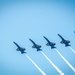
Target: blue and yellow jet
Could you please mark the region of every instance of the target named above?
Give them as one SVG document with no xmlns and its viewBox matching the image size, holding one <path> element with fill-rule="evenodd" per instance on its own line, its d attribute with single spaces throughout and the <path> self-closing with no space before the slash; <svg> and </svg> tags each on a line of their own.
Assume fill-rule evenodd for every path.
<svg viewBox="0 0 75 75">
<path fill-rule="evenodd" d="M 51 49 L 57 48 L 55 47 L 56 43 L 52 42 L 51 42 L 44 36 L 43 36 L 48 43 L 47 42 L 46 46 L 51 46 Z"/>
<path fill-rule="evenodd" d="M 19 48 L 15 49 L 18 51 L 21 51 L 21 54 L 23 54 L 27 52 L 23 52 L 27 49 L 20 47 L 16 42 L 12 42 Z"/>
<path fill-rule="evenodd" d="M 58 36 L 63 40 L 59 43 L 64 44 L 65 44 L 65 47 L 70 46 L 72 45 L 68 44 L 71 42 L 69 40 L 65 40 L 59 33 Z"/>
<path fill-rule="evenodd" d="M 43 51 L 39 48 L 43 47 L 41 45 L 37 45 L 33 40 L 29 39 L 33 44 L 32 48 L 36 48 L 38 52 L 39 51 Z"/>
</svg>

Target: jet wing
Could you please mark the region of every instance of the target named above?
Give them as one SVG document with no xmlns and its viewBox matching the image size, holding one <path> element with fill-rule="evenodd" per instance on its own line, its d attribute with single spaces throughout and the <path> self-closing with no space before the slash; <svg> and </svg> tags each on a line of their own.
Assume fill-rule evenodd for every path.
<svg viewBox="0 0 75 75">
<path fill-rule="evenodd" d="M 58 35 L 63 41 L 64 39 L 59 33 Z"/>
<path fill-rule="evenodd" d="M 56 45 L 56 43 L 52 42 L 50 42 L 54 45 Z"/>
<path fill-rule="evenodd" d="M 51 42 L 44 36 L 43 36 L 46 40 L 47 42 Z"/>
<path fill-rule="evenodd" d="M 19 49 L 20 47 L 16 42 L 13 42 Z"/>
<path fill-rule="evenodd" d="M 35 45 L 34 41 L 30 39 L 29 40 Z"/>
</svg>

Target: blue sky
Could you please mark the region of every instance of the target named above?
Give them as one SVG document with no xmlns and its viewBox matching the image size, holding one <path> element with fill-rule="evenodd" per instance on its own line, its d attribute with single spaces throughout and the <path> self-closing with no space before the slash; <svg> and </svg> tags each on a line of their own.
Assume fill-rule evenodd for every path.
<svg viewBox="0 0 75 75">
<path fill-rule="evenodd" d="M 60 0 L 54 1 L 56 0 L 50 1 L 51 0 L 45 1 L 47 0 L 41 1 L 43 0 L 39 1 L 32 1 L 28 0 L 30 1 L 0 1 L 0 35 L 1 33 L 0 40 L 1 45 L 0 54 L 0 75 L 41 75 L 41 74 L 36 68 L 29 60 L 25 55 L 21 55 L 19 51 L 18 53 L 16 50 L 17 47 L 13 44 L 13 41 L 17 42 L 19 45 L 26 48 L 26 51 L 28 54 L 41 69 L 48 75 L 59 75 L 59 74 L 53 67 L 45 58 L 41 53 L 42 52 L 37 52 L 36 49 L 32 49 L 32 44 L 29 40 L 29 38 L 33 39 L 36 43 L 42 45 L 42 49 L 45 54 L 52 60 L 54 64 L 58 66 L 64 73 L 66 75 L 75 75 L 75 74 L 70 68 L 62 59 L 57 53 L 53 48 L 53 50 L 46 46 L 45 44 L 48 43 L 44 40 L 43 36 L 45 36 L 51 41 L 56 43 L 56 46 L 60 53 L 75 67 L 75 55 L 67 46 L 67 48 L 63 45 L 60 44 L 61 39 L 57 36 L 58 33 L 62 35 L 65 39 L 67 39 L 71 41 L 71 43 L 70 43 L 72 48 L 75 49 L 75 36 L 74 32 L 75 28 L 75 2 L 74 0 L 64 1 Z"/>
</svg>

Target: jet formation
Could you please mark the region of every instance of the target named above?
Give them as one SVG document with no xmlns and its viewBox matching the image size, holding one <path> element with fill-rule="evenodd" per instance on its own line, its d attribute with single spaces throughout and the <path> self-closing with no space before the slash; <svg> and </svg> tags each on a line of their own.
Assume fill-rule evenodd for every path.
<svg viewBox="0 0 75 75">
<path fill-rule="evenodd" d="M 56 43 L 50 41 L 44 36 L 43 35 L 44 38 L 47 42 L 46 46 L 50 46 L 52 50 L 53 49 L 57 47 L 55 47 Z M 32 43 L 33 44 L 32 48 L 36 49 L 38 51 L 42 51 L 41 47 L 43 46 L 36 44 L 33 40 L 29 38 L 29 39 Z M 59 33 L 58 36 L 63 40 L 59 43 L 64 44 L 65 44 L 65 47 L 70 46 L 72 45 L 68 44 L 71 42 L 69 40 L 65 40 Z M 21 54 L 27 53 L 24 51 L 27 49 L 20 47 L 16 42 L 12 42 L 17 46 L 17 49 L 16 50 L 21 52 Z"/>
</svg>

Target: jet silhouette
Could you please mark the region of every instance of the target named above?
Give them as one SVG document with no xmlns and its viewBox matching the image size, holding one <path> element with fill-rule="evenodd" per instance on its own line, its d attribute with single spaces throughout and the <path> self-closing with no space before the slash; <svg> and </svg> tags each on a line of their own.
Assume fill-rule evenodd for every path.
<svg viewBox="0 0 75 75">
<path fill-rule="evenodd" d="M 51 46 L 51 49 L 56 48 L 55 46 L 56 44 L 57 43 L 51 42 L 44 36 L 43 36 L 48 43 L 45 45 L 50 46 Z"/>
<path fill-rule="evenodd" d="M 41 45 L 37 45 L 33 40 L 29 39 L 33 44 L 32 48 L 36 48 L 38 52 L 39 51 L 43 51 L 39 48 L 41 48 Z"/>
<path fill-rule="evenodd" d="M 65 47 L 70 46 L 72 45 L 68 44 L 71 42 L 69 40 L 65 40 L 59 33 L 58 36 L 63 40 L 59 43 L 64 44 L 65 44 Z"/>
<path fill-rule="evenodd" d="M 16 42 L 12 42 L 18 47 L 16 50 L 21 52 L 21 54 L 23 54 L 27 52 L 23 52 L 27 49 L 20 47 Z"/>
</svg>

